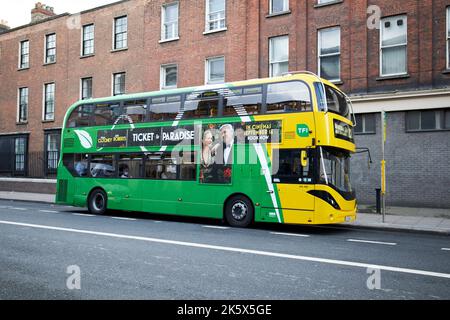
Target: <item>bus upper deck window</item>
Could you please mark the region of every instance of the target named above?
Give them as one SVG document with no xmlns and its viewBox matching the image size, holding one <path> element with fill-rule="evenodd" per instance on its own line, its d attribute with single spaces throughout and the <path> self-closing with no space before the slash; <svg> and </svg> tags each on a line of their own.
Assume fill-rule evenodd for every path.
<svg viewBox="0 0 450 320">
<path fill-rule="evenodd" d="M 298 81 L 269 84 L 267 91 L 267 113 L 294 112 L 299 112 L 312 111 L 311 104 L 311 98 L 309 89 L 306 84 Z"/>
<path fill-rule="evenodd" d="M 181 96 L 177 95 L 178 96 L 166 96 L 153 98 L 150 107 L 150 121 L 174 121 L 179 113 L 181 108 Z"/>
<path fill-rule="evenodd" d="M 128 119 L 124 119 L 124 123 L 140 123 L 144 122 L 146 117 L 147 103 L 145 100 L 141 100 L 133 101 L 135 100 L 131 101 L 126 101 L 124 104 L 123 110 L 123 114 Z"/>
<path fill-rule="evenodd" d="M 90 118 L 93 111 L 93 105 L 81 105 L 73 110 L 68 120 L 67 125 L 68 128 L 83 127 L 89 126 L 90 124 Z"/>
<path fill-rule="evenodd" d="M 105 103 L 107 104 L 98 104 L 95 106 L 94 119 L 94 124 L 97 126 L 101 126 L 115 124 L 117 120 L 118 121 L 120 114 L 120 105 L 119 103 L 115 103 L 111 104 Z"/>
</svg>

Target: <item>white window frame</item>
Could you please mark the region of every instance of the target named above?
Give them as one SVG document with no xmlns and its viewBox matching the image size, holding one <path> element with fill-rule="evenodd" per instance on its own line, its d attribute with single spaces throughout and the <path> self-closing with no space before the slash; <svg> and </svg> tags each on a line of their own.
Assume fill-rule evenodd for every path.
<svg viewBox="0 0 450 320">
<path fill-rule="evenodd" d="M 129 41 L 128 36 L 129 26 L 128 15 L 120 15 L 118 16 L 113 18 L 112 35 L 112 50 L 115 51 L 125 50 L 128 49 L 128 43 Z M 126 47 L 117 48 L 116 47 L 116 20 L 120 19 L 122 18 L 126 18 L 127 20 L 127 32 L 126 30 L 127 37 Z"/>
<path fill-rule="evenodd" d="M 224 10 L 224 16 L 225 26 L 221 28 L 220 27 L 216 29 L 210 29 L 209 27 L 211 22 L 216 21 L 220 21 L 223 19 L 217 20 L 209 20 L 209 16 L 211 15 L 210 8 L 210 0 L 206 0 L 205 13 L 205 29 L 204 34 L 218 32 L 222 31 L 227 30 L 227 1 L 223 0 L 225 9 Z"/>
<path fill-rule="evenodd" d="M 406 14 L 402 14 L 400 15 L 391 16 L 385 17 L 380 19 L 380 29 L 379 35 L 380 33 L 379 44 L 379 73 L 380 77 L 386 77 L 407 75 L 408 73 L 408 18 Z M 391 45 L 383 47 L 382 45 L 383 37 L 383 25 L 386 19 L 393 18 L 395 17 L 399 17 L 397 18 L 403 17 L 405 18 L 406 32 L 406 42 L 402 44 Z M 405 72 L 389 74 L 383 74 L 383 49 L 388 48 L 401 47 L 399 46 L 403 46 L 406 47 L 406 51 L 405 64 L 406 68 Z"/>
<path fill-rule="evenodd" d="M 160 88 L 161 90 L 168 89 L 173 89 L 177 88 L 178 84 L 178 65 L 174 63 L 170 64 L 164 64 L 160 66 Z M 166 83 L 166 69 L 170 67 L 176 67 L 177 69 L 177 84 L 173 86 L 167 86 Z"/>
<path fill-rule="evenodd" d="M 80 56 L 83 57 L 90 56 L 95 54 L 95 24 L 93 23 L 90 23 L 83 25 L 81 29 L 81 45 Z M 93 39 L 92 37 L 93 45 L 92 53 L 85 54 L 84 51 L 84 44 L 85 40 L 84 35 L 84 29 L 89 26 L 93 26 Z"/>
<path fill-rule="evenodd" d="M 285 9 L 281 11 L 277 12 L 273 12 L 273 1 L 275 0 L 269 0 L 269 14 L 279 14 L 284 13 L 289 11 L 289 0 L 283 0 L 283 6 Z"/>
<path fill-rule="evenodd" d="M 20 87 L 19 89 L 18 87 L 17 104 L 17 114 L 16 119 L 17 123 L 27 123 L 28 121 L 29 100 L 29 88 L 27 87 Z M 26 120 L 21 120 L 21 90 L 24 90 L 22 89 L 27 89 L 27 105 L 26 116 Z"/>
<path fill-rule="evenodd" d="M 446 48 L 446 67 L 448 71 L 450 68 L 450 56 L 449 58 L 450 52 L 450 30 L 449 32 L 450 26 L 450 7 L 449 5 L 446 9 Z"/>
<path fill-rule="evenodd" d="M 175 1 L 170 3 L 166 3 L 161 6 L 161 38 L 160 42 L 172 41 L 180 39 L 179 38 L 179 20 L 180 8 L 179 1 Z M 174 21 L 170 22 L 171 24 L 175 24 L 176 26 L 174 32 L 175 30 L 175 36 L 171 38 L 166 38 L 165 35 L 165 29 L 166 21 L 165 23 L 166 11 L 167 7 L 172 6 L 176 4 L 178 11 L 178 13 L 176 22 Z"/>
<path fill-rule="evenodd" d="M 281 35 L 279 36 L 270 37 L 269 40 L 269 77 L 275 77 L 273 74 L 273 65 L 281 63 L 286 62 L 288 63 L 288 68 L 289 70 L 289 56 L 290 42 L 289 35 Z M 288 55 L 288 59 L 286 60 L 272 61 L 270 60 L 271 58 L 272 47 L 273 45 L 272 41 L 277 38 L 281 38 L 282 37 L 286 37 L 288 45 L 287 44 Z"/>
<path fill-rule="evenodd" d="M 53 121 L 55 120 L 56 106 L 56 83 L 54 82 L 47 82 L 49 83 L 44 83 L 43 88 L 43 96 L 42 121 Z M 53 96 L 53 118 L 49 119 L 46 119 L 46 91 L 47 93 L 46 89 L 47 85 L 51 85 L 52 83 L 54 87 Z"/>
<path fill-rule="evenodd" d="M 324 57 L 330 57 L 339 56 L 339 77 L 336 79 L 327 79 L 328 81 L 333 82 L 340 82 L 341 80 L 341 30 L 340 26 L 336 26 L 334 27 L 319 29 L 318 32 L 318 36 L 317 38 L 318 42 L 317 46 L 318 60 L 317 64 L 318 68 L 318 74 L 320 78 L 321 76 L 321 59 Z M 333 30 L 338 30 L 339 32 L 339 52 L 337 53 L 325 54 L 321 54 L 321 42 L 322 32 L 325 31 L 330 31 Z"/>
<path fill-rule="evenodd" d="M 215 57 L 210 57 L 206 58 L 205 63 L 205 84 L 220 84 L 225 83 L 226 75 L 226 65 L 225 56 L 213 56 Z M 214 61 L 215 60 L 220 60 L 218 59 L 222 59 L 224 64 L 224 76 L 223 81 L 222 81 L 214 80 L 216 81 L 210 80 L 210 62 Z"/>
<path fill-rule="evenodd" d="M 91 83 L 92 97 L 90 98 L 93 98 L 93 77 L 91 77 L 87 76 L 89 77 L 84 77 L 80 79 L 80 100 L 83 100 L 83 81 L 89 79 L 91 79 Z"/>
<path fill-rule="evenodd" d="M 126 72 L 117 72 L 112 74 L 112 96 L 118 96 L 126 94 Z M 120 74 L 124 74 L 125 75 L 124 92 L 119 94 L 115 94 L 115 76 Z"/>
<path fill-rule="evenodd" d="M 19 42 L 19 55 L 18 68 L 21 69 L 28 69 L 30 66 L 30 41 L 27 39 Z M 26 66 L 22 66 L 22 51 L 23 45 L 26 41 L 28 44 L 28 63 Z"/>
<path fill-rule="evenodd" d="M 56 32 L 51 32 L 53 33 L 49 33 L 44 36 L 44 65 L 47 64 L 52 64 L 56 63 L 57 59 L 57 36 Z M 55 49 L 54 61 L 48 62 L 47 61 L 48 55 L 47 57 L 48 49 L 49 49 L 47 46 L 47 37 L 54 35 L 55 37 L 55 45 L 54 49 Z"/>
</svg>

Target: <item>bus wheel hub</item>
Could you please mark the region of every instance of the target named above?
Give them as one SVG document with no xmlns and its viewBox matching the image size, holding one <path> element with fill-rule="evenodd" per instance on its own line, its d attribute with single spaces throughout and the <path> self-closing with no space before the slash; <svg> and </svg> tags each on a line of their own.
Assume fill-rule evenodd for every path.
<svg viewBox="0 0 450 320">
<path fill-rule="evenodd" d="M 247 215 L 247 211 L 248 211 L 246 204 L 243 202 L 236 202 L 232 207 L 232 214 L 233 218 L 240 221 L 241 220 Z"/>
</svg>

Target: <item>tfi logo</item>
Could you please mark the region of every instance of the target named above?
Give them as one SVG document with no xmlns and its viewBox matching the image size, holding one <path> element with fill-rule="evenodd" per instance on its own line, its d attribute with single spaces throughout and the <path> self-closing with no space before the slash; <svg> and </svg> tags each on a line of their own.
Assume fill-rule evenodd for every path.
<svg viewBox="0 0 450 320">
<path fill-rule="evenodd" d="M 309 137 L 310 132 L 309 127 L 305 124 L 298 124 L 297 127 L 297 132 L 298 136 L 303 137 Z"/>
</svg>

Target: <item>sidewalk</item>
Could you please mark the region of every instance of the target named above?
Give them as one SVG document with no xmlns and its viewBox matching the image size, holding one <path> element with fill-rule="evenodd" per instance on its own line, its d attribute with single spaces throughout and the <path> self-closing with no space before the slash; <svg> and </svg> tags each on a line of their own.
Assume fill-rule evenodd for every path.
<svg viewBox="0 0 450 320">
<path fill-rule="evenodd" d="M 426 216 L 416 216 L 417 212 L 427 213 L 427 209 L 418 209 L 411 215 L 386 215 L 386 222 L 382 224 L 382 217 L 380 214 L 366 213 L 358 213 L 356 222 L 342 224 L 346 226 L 387 230 L 394 230 L 411 231 L 437 233 L 448 235 L 450 235 L 450 219 L 442 217 L 433 217 L 432 214 L 434 209 L 430 209 L 430 214 Z M 0 199 L 7 200 L 28 201 L 32 202 L 55 203 L 55 195 L 49 194 L 26 193 L 16 192 L 8 192 L 0 191 Z M 402 212 L 410 212 L 406 208 Z"/>
</svg>

